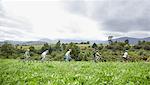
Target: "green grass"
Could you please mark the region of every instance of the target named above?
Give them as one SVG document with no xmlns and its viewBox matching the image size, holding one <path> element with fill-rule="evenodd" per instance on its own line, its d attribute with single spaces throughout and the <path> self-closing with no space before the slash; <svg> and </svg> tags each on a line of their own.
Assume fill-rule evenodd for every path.
<svg viewBox="0 0 150 85">
<path fill-rule="evenodd" d="M 33 45 L 32 46 L 36 47 L 34 48 L 38 50 L 41 49 L 43 45 Z M 28 45 L 29 46 L 23 46 L 22 45 L 22 49 L 26 50 L 27 48 L 28 50 L 31 45 Z M 19 50 L 21 47 L 21 46 L 18 46 Z"/>
<path fill-rule="evenodd" d="M 0 59 L 0 85 L 150 85 L 150 63 L 142 62 L 136 62 L 132 63 L 132 62 L 127 63 L 123 62 L 101 62 L 97 63 L 91 62 L 76 62 L 74 61 L 70 62 L 66 62 L 52 61 L 41 63 L 43 62 L 26 62 L 15 60 L 4 59 Z"/>
</svg>

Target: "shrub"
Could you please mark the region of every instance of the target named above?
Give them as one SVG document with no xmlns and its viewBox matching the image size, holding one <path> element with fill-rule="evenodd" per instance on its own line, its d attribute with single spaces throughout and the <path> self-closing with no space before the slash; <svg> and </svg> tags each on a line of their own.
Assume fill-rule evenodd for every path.
<svg viewBox="0 0 150 85">
<path fill-rule="evenodd" d="M 67 47 L 67 49 L 72 49 L 71 53 L 71 57 L 76 60 L 78 60 L 79 52 L 80 54 L 80 49 L 76 44 L 72 43 L 70 43 Z"/>
<path fill-rule="evenodd" d="M 9 56 L 13 56 L 11 55 L 15 54 L 16 50 L 12 44 L 8 44 L 7 42 L 3 44 L 1 48 L 1 55 L 7 57 L 5 58 L 9 58 Z"/>
</svg>

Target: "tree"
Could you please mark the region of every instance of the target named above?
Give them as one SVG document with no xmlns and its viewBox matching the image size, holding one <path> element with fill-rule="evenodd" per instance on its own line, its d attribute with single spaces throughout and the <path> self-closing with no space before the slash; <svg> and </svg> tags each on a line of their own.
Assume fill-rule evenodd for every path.
<svg viewBox="0 0 150 85">
<path fill-rule="evenodd" d="M 35 55 L 36 51 L 36 50 L 34 46 L 31 46 L 29 47 L 30 51 L 30 55 L 33 56 Z"/>
<path fill-rule="evenodd" d="M 53 50 L 53 48 L 47 43 L 45 43 L 40 50 L 40 54 L 47 50 L 49 50 L 49 54 L 51 54 Z"/>
<path fill-rule="evenodd" d="M 81 60 L 84 61 L 88 61 L 87 57 L 89 57 L 87 52 L 80 52 L 79 56 L 80 56 L 78 60 L 81 61 Z"/>
<path fill-rule="evenodd" d="M 90 44 L 90 41 L 87 41 L 87 44 Z"/>
<path fill-rule="evenodd" d="M 66 46 L 63 42 L 62 45 L 62 50 L 66 50 Z"/>
<path fill-rule="evenodd" d="M 8 44 L 6 41 L 2 46 L 1 49 L 2 55 L 6 56 L 8 59 L 8 56 L 12 56 L 15 52 L 15 49 L 13 45 L 12 44 Z"/>
<path fill-rule="evenodd" d="M 50 45 L 49 47 L 49 54 L 51 54 L 53 50 L 53 49 Z"/>
<path fill-rule="evenodd" d="M 133 48 L 136 49 L 142 49 L 142 45 L 134 45 Z"/>
<path fill-rule="evenodd" d="M 113 41 L 112 40 L 113 36 L 108 36 L 108 40 L 109 44 L 112 44 Z"/>
<path fill-rule="evenodd" d="M 129 44 L 127 44 L 124 46 L 125 50 L 129 50 L 131 48 Z"/>
<path fill-rule="evenodd" d="M 36 52 L 35 47 L 34 46 L 30 46 L 29 48 L 31 52 Z"/>
<path fill-rule="evenodd" d="M 90 44 L 90 41 L 86 41 L 88 42 L 82 42 L 79 44 Z"/>
<path fill-rule="evenodd" d="M 23 48 L 21 45 L 20 49 L 22 50 Z"/>
<path fill-rule="evenodd" d="M 95 49 L 98 47 L 96 43 L 93 43 L 92 48 L 96 48 Z"/>
<path fill-rule="evenodd" d="M 143 40 L 139 40 L 138 43 L 138 45 L 143 45 L 147 42 Z"/>
<path fill-rule="evenodd" d="M 129 44 L 129 40 L 127 38 L 124 42 L 127 44 Z"/>
<path fill-rule="evenodd" d="M 103 44 L 99 44 L 101 45 L 97 48 L 100 50 L 104 49 L 103 48 Z"/>
<path fill-rule="evenodd" d="M 150 45 L 145 45 L 143 46 L 144 50 L 150 50 Z"/>
<path fill-rule="evenodd" d="M 56 51 L 61 51 L 61 44 L 60 40 L 56 43 L 55 48 Z"/>
<path fill-rule="evenodd" d="M 42 47 L 40 51 L 41 53 L 45 51 L 45 50 L 49 50 L 50 45 L 49 47 L 48 43 L 45 43 Z"/>
<path fill-rule="evenodd" d="M 76 60 L 78 60 L 80 51 L 80 48 L 74 43 L 70 43 L 67 47 L 67 49 L 72 49 L 71 53 L 71 57 Z"/>
</svg>

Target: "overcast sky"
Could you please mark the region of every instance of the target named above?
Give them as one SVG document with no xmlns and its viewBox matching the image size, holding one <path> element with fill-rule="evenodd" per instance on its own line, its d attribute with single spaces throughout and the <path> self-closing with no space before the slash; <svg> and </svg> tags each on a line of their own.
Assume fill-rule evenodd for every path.
<svg viewBox="0 0 150 85">
<path fill-rule="evenodd" d="M 148 0 L 0 0 L 0 40 L 37 40 L 42 38 L 57 39 L 72 39 L 95 40 L 107 40 L 108 35 L 111 35 L 115 37 L 124 37 L 122 36 L 131 37 L 136 37 L 140 38 L 145 37 L 150 37 L 150 1 Z"/>
</svg>

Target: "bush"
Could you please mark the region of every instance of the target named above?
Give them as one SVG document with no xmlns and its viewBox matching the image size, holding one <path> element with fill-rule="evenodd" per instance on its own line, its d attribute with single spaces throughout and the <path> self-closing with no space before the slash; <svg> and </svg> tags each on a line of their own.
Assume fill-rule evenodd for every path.
<svg viewBox="0 0 150 85">
<path fill-rule="evenodd" d="M 8 44 L 7 42 L 3 44 L 1 48 L 1 55 L 6 57 L 7 58 L 11 58 L 9 57 L 13 55 L 14 53 L 15 55 L 16 50 L 14 46 L 12 44 Z"/>
<path fill-rule="evenodd" d="M 76 60 L 78 60 L 78 57 L 80 52 L 80 48 L 74 43 L 70 43 L 67 47 L 67 49 L 72 49 L 71 53 L 71 57 Z"/>
<path fill-rule="evenodd" d="M 57 51 L 53 52 L 52 53 L 49 58 L 49 60 L 59 61 L 63 61 L 64 59 L 64 53 L 62 52 L 55 52 Z"/>
<path fill-rule="evenodd" d="M 145 50 L 150 50 L 150 45 L 144 45 L 143 48 Z"/>
</svg>

